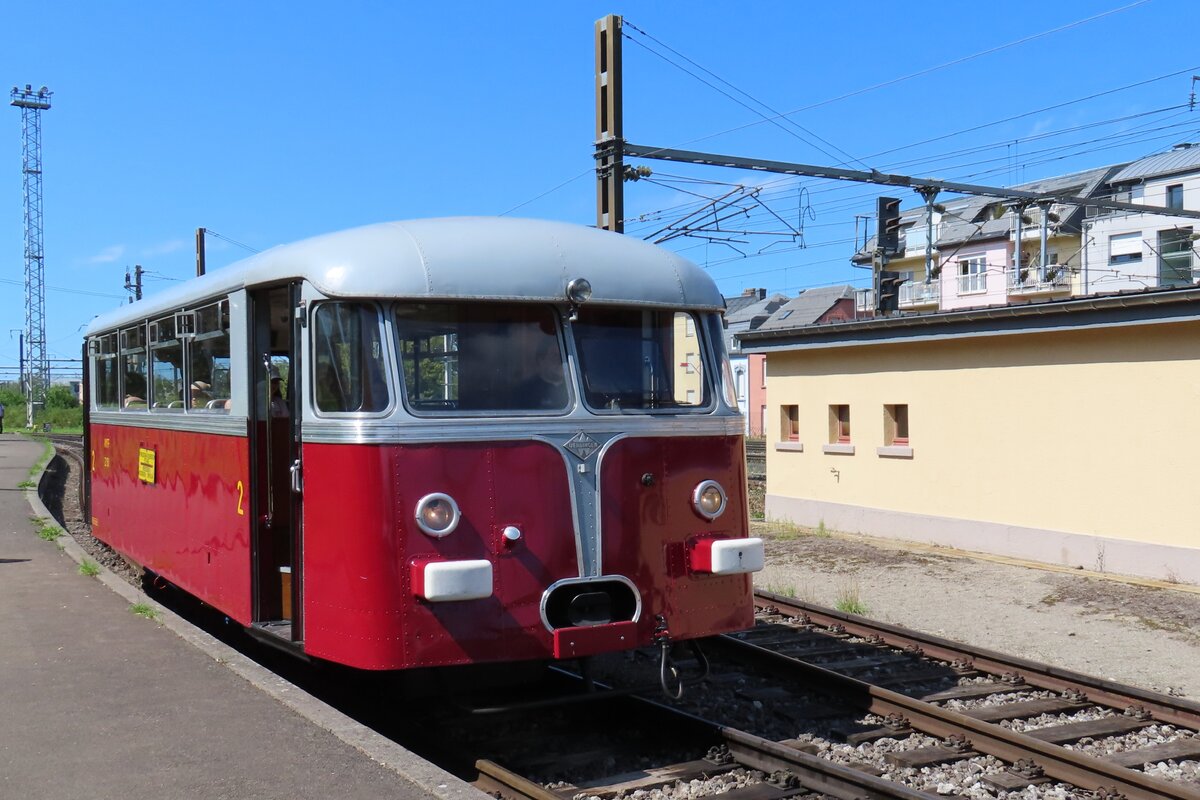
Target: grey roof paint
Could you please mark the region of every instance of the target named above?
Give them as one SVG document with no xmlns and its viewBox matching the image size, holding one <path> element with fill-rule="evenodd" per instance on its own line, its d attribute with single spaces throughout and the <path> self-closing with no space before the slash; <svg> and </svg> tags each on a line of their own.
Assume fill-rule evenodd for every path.
<svg viewBox="0 0 1200 800">
<path fill-rule="evenodd" d="M 834 304 L 837 300 L 854 297 L 854 288 L 848 285 L 830 287 L 820 287 L 806 290 L 780 308 L 755 330 L 762 331 L 788 329 L 812 324 Z"/>
<path fill-rule="evenodd" d="M 593 289 L 591 304 L 634 304 L 722 311 L 724 304 L 713 280 L 700 267 L 665 249 L 623 235 L 567 223 L 491 217 L 459 217 L 381 223 L 319 236 L 271 249 L 95 319 L 88 328 L 88 335 L 133 320 L 172 312 L 203 299 L 219 297 L 244 287 L 303 278 L 331 297 L 500 300 L 552 302 L 563 301 L 567 282 L 579 276 L 589 280 Z"/>
<path fill-rule="evenodd" d="M 1177 146 L 1170 151 L 1147 157 L 1131 163 L 1123 168 L 1111 179 L 1111 183 L 1126 183 L 1144 180 L 1149 178 L 1200 170 L 1200 143 L 1191 143 L 1186 146 Z"/>
</svg>

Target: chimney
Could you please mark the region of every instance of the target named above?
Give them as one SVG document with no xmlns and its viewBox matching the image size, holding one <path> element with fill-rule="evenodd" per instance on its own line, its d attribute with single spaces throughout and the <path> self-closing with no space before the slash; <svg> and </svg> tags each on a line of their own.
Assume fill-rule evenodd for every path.
<svg viewBox="0 0 1200 800">
<path fill-rule="evenodd" d="M 759 300 L 765 299 L 766 295 L 766 288 L 750 288 L 744 289 L 742 297 L 754 297 Z"/>
</svg>

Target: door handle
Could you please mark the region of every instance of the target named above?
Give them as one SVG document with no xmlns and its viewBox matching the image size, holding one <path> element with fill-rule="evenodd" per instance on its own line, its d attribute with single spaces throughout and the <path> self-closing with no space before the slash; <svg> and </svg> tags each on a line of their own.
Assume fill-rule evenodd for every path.
<svg viewBox="0 0 1200 800">
<path fill-rule="evenodd" d="M 302 493 L 302 468 L 300 459 L 295 459 L 289 468 L 291 488 L 292 492 L 298 494 Z"/>
</svg>

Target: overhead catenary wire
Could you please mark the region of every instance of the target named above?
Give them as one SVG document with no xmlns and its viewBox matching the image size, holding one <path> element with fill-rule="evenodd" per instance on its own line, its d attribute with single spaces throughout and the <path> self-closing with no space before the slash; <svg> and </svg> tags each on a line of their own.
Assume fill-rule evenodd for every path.
<svg viewBox="0 0 1200 800">
<path fill-rule="evenodd" d="M 625 34 L 626 39 L 672 65 L 746 109 L 761 116 L 764 122 L 769 122 L 790 135 L 803 141 L 831 158 L 838 158 L 824 148 L 808 140 L 805 136 L 811 137 L 845 156 L 847 161 L 853 161 L 869 169 L 869 166 L 844 150 L 791 119 L 762 101 L 699 64 L 690 58 L 637 27 L 626 18 L 621 28 L 629 27 L 654 42 L 736 92 L 746 97 L 775 116 L 769 116 L 680 65 L 631 36 Z M 781 119 L 796 128 L 802 133 L 792 130 L 782 124 Z"/>
<path fill-rule="evenodd" d="M 787 116 L 838 102 L 842 100 L 890 86 L 982 57 L 1000 51 L 1064 31 L 1146 4 L 1151 0 L 1138 0 L 1132 3 L 1078 20 L 1067 24 L 968 55 L 956 58 L 938 65 L 885 81 L 812 104 L 783 114 Z M 512 206 L 499 216 L 506 216 L 561 189 L 566 186 L 594 173 L 594 168 L 589 168 L 530 199 Z M 755 125 L 762 124 L 762 119 L 750 123 L 678 144 L 676 147 L 701 141 Z"/>
<path fill-rule="evenodd" d="M 226 236 L 207 228 L 204 231 L 206 236 L 211 236 L 217 239 L 222 240 L 255 254 L 262 252 L 262 251 Z"/>
<path fill-rule="evenodd" d="M 1028 139 L 1041 139 L 1064 132 L 1071 132 L 1098 125 L 1127 121 L 1172 110 L 1176 110 L 1183 106 L 1169 106 L 1164 108 L 1133 115 L 1127 115 L 1113 119 L 1090 123 L 1086 126 L 1073 126 L 1061 132 L 1044 132 Z M 839 181 L 819 181 L 815 183 L 824 184 L 815 188 L 810 188 L 810 196 L 826 195 L 838 192 L 852 192 L 859 187 Z M 1112 133 L 1107 136 L 1088 140 L 1089 145 L 1112 139 L 1126 139 L 1143 135 L 1147 132 L 1140 129 L 1149 122 L 1130 130 Z M 886 188 L 871 192 L 859 192 L 847 200 L 849 204 L 833 206 L 825 205 L 821 209 L 826 213 L 852 207 L 857 199 L 873 198 Z M 796 179 L 788 177 L 762 184 L 762 188 L 786 184 L 794 187 Z M 917 161 L 899 162 L 886 168 L 893 169 L 900 166 L 910 166 L 917 163 L 924 163 L 937 160 L 931 157 Z M 1057 146 L 1060 150 L 1083 147 L 1080 142 L 1073 142 Z M 997 169 L 989 171 L 972 173 L 969 177 L 977 177 L 989 174 L 996 174 L 1005 170 Z M 681 204 L 673 207 L 668 207 L 667 211 L 687 209 L 688 204 Z M 637 232 L 636 222 L 641 220 L 640 217 L 630 220 L 635 223 L 627 232 L 633 233 Z M 763 198 L 766 202 L 776 196 L 769 192 L 763 192 Z M 1170 129 L 1177 130 L 1188 127 L 1191 123 L 1182 123 Z M 991 144 L 992 147 L 1000 147 L 1007 143 L 1002 141 Z M 790 192 L 791 188 L 780 189 L 778 194 Z M 1035 153 L 1052 152 L 1054 148 L 1048 148 Z M 1126 140 L 1125 144 L 1134 144 L 1139 142 Z M 1185 116 L 1186 111 L 1173 116 Z M 999 161 L 1002 157 L 997 157 L 991 161 Z M 1154 140 L 1142 138 L 1142 142 Z M 730 183 L 724 183 L 723 185 L 737 185 Z M 811 187 L 814 180 L 807 184 Z"/>
<path fill-rule="evenodd" d="M 1070 23 L 965 56 L 959 57 L 937 65 L 797 108 L 783 113 L 785 117 L 822 107 L 954 66 L 988 55 L 1077 27 L 1111 15 L 1123 12 L 1139 6 L 1147 4 L 1151 0 L 1138 0 L 1132 3 L 1078 20 Z M 757 120 L 672 145 L 664 149 L 675 149 L 763 124 L 765 120 Z"/>
<path fill-rule="evenodd" d="M 1194 123 L 1188 122 L 1136 132 L 1137 141 L 1120 141 L 1105 147 L 1099 147 L 1095 145 L 1114 138 L 1123 138 L 1126 134 L 1103 137 L 1082 142 L 1073 142 L 1069 144 L 1034 152 L 1035 154 L 1046 153 L 1059 153 L 1053 156 L 1027 163 L 1032 166 L 1063 160 L 1077 154 L 1069 151 L 1080 148 L 1086 148 L 1087 152 L 1099 152 L 1117 147 L 1123 147 L 1132 143 L 1157 141 L 1176 137 L 1174 133 L 1151 136 L 1145 135 L 1162 130 L 1178 131 L 1186 128 L 1190 129 Z M 855 207 L 859 199 L 874 198 L 885 188 L 875 192 L 863 193 L 835 204 L 822 206 L 823 213 L 830 213 Z M 978 178 L 1004 171 L 1005 167 L 965 174 L 961 178 Z M 781 190 L 775 193 L 763 193 L 761 198 L 764 202 L 791 190 Z M 972 163 L 991 163 L 997 159 L 990 159 Z M 631 227 L 629 233 L 636 233 L 638 229 L 636 225 Z M 783 209 L 784 214 L 796 209 L 790 207 Z M 814 189 L 811 194 L 820 194 L 823 189 Z M 759 214 L 764 219 L 770 219 L 767 214 Z"/>
</svg>

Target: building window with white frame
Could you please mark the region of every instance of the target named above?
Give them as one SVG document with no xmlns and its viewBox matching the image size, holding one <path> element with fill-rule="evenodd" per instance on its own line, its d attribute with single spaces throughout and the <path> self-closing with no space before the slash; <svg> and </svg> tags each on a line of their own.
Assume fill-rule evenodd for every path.
<svg viewBox="0 0 1200 800">
<path fill-rule="evenodd" d="M 1184 209 L 1183 196 L 1183 184 L 1170 185 L 1166 187 L 1166 207 L 1174 209 Z"/>
<path fill-rule="evenodd" d="M 987 261 L 984 255 L 959 260 L 958 278 L 958 291 L 959 295 L 985 292 L 987 288 L 986 280 L 987 276 Z"/>
<path fill-rule="evenodd" d="M 1142 262 L 1142 231 L 1135 231 L 1127 233 L 1114 235 L 1109 237 L 1109 265 Z"/>
</svg>

